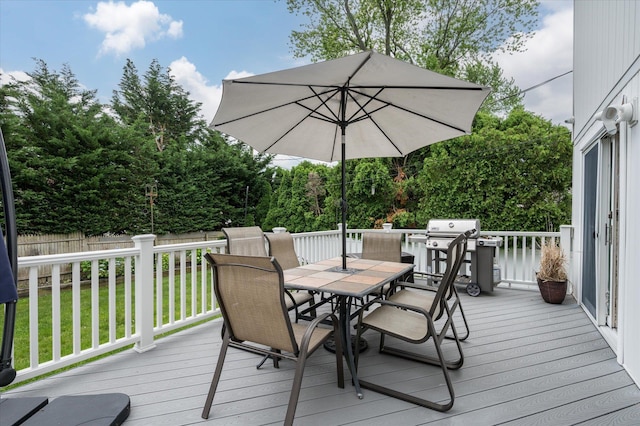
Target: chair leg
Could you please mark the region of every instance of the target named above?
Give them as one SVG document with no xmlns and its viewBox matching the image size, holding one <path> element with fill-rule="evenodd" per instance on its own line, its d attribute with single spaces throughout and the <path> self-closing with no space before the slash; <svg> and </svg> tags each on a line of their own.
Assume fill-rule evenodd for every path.
<svg viewBox="0 0 640 426">
<path fill-rule="evenodd" d="M 469 326 L 461 304 L 459 304 L 458 307 L 460 311 L 464 325 L 465 331 L 465 333 L 463 337 L 458 337 L 458 339 L 456 340 L 462 341 L 466 340 L 469 336 L 470 332 Z M 454 338 L 456 337 L 447 335 L 448 336 L 444 336 L 448 339 L 456 339 Z"/>
<path fill-rule="evenodd" d="M 270 356 L 269 355 L 265 355 L 261 360 L 256 366 L 256 369 L 260 369 L 262 366 Z"/>
<path fill-rule="evenodd" d="M 293 383 L 286 415 L 284 423 L 285 426 L 289 426 L 293 424 L 294 418 L 302 382 L 307 355 L 307 347 L 301 347 L 299 353 Z"/>
<path fill-rule="evenodd" d="M 386 395 L 428 408 L 443 412 L 448 411 L 453 405 L 455 397 L 453 387 L 440 345 L 440 341 L 437 337 L 435 327 L 430 320 L 428 325 L 437 354 L 437 359 L 440 361 L 436 364 L 440 367 L 445 379 L 449 396 L 449 401 L 445 404 L 440 404 L 423 398 L 419 398 L 390 388 L 366 381 L 360 379 L 360 385 L 364 388 Z"/>
<path fill-rule="evenodd" d="M 382 353 L 398 356 L 420 362 L 439 366 L 442 361 L 438 358 L 421 355 L 416 353 L 400 349 L 385 345 L 385 334 L 381 333 L 380 340 L 379 352 Z M 458 358 L 452 361 L 443 359 L 448 370 L 456 370 L 462 367 L 464 360 L 464 358 L 460 341 L 457 336 L 457 332 L 452 322 L 450 325 L 454 334 L 451 338 L 455 340 L 458 353 Z M 440 335 L 434 335 L 433 339 L 438 341 L 439 345 L 445 337 L 445 331 L 442 331 Z"/>
<path fill-rule="evenodd" d="M 273 364 L 274 368 L 279 368 L 279 357 L 275 356 L 271 356 L 273 359 Z M 275 352 L 279 353 L 282 351 L 278 350 L 275 350 Z"/>
<path fill-rule="evenodd" d="M 460 304 L 460 299 L 456 288 L 453 285 L 453 291 L 455 295 L 457 306 L 457 307 L 460 311 L 465 328 L 465 333 L 463 337 L 459 337 L 458 339 L 459 341 L 463 341 L 467 339 L 468 338 L 470 333 L 470 329 L 465 315 L 463 309 L 461 302 Z M 446 336 L 447 339 L 452 339 L 455 337 L 450 336 Z"/>
<path fill-rule="evenodd" d="M 339 388 L 344 388 L 344 377 L 343 356 L 342 339 L 338 331 L 334 331 L 335 350 L 337 375 L 338 385 Z"/>
<path fill-rule="evenodd" d="M 273 362 L 274 368 L 279 368 L 279 358 L 276 356 L 271 355 L 267 354 L 268 355 L 264 355 L 260 362 L 256 365 L 256 369 L 260 369 L 263 365 L 269 358 L 273 358 Z M 273 350 L 276 352 L 280 353 L 280 350 Z"/>
<path fill-rule="evenodd" d="M 220 353 L 218 359 L 214 375 L 211 382 L 210 387 L 203 410 L 201 417 L 204 419 L 208 419 L 211 408 L 213 401 L 214 396 L 219 382 L 224 362 L 229 344 L 229 338 L 228 333 L 224 333 L 223 341 Z"/>
</svg>

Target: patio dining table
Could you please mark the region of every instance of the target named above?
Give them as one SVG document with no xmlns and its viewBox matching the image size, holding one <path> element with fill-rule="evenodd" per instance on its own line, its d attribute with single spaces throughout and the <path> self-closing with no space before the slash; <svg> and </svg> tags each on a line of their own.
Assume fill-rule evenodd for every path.
<svg viewBox="0 0 640 426">
<path fill-rule="evenodd" d="M 345 358 L 351 373 L 357 396 L 361 399 L 363 396 L 357 376 L 353 351 L 351 344 L 350 322 L 351 318 L 350 308 L 352 298 L 361 299 L 381 288 L 384 284 L 395 281 L 413 270 L 414 264 L 352 258 L 347 258 L 347 268 L 342 270 L 342 257 L 337 257 L 301 266 L 283 271 L 284 276 L 285 288 L 290 289 L 314 291 L 328 293 L 337 298 L 339 317 L 339 322 Z"/>
</svg>

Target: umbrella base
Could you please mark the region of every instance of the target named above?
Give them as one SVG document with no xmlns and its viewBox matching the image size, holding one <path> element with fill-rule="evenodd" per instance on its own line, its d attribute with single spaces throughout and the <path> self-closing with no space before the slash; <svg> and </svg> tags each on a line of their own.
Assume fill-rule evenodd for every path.
<svg viewBox="0 0 640 426">
<path fill-rule="evenodd" d="M 17 398 L 0 399 L 0 412 L 3 414 L 0 416 L 1 424 L 9 426 L 20 425 L 48 404 L 48 398 L 44 397 L 23 397 Z"/>
<path fill-rule="evenodd" d="M 2 426 L 11 426 L 23 424 L 32 426 L 77 425 L 90 424 L 94 426 L 115 426 L 120 425 L 129 417 L 130 407 L 130 400 L 127 395 L 118 393 L 111 394 L 68 396 L 62 396 L 54 399 L 51 403 L 47 404 L 47 398 L 13 398 L 0 400 L 0 408 L 2 412 Z M 4 422 L 8 419 L 8 423 Z"/>
<path fill-rule="evenodd" d="M 368 344 L 367 340 L 361 337 L 358 341 L 357 336 L 351 336 L 351 342 L 352 350 L 355 351 L 356 349 L 356 345 L 360 345 L 359 351 L 364 352 L 368 348 Z M 335 345 L 335 341 L 332 336 L 325 341 L 323 345 L 326 350 L 335 353 L 336 349 Z"/>
</svg>

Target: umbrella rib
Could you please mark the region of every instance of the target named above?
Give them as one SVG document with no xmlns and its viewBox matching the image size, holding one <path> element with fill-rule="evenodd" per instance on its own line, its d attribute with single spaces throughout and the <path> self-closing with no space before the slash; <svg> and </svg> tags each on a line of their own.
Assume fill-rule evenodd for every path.
<svg viewBox="0 0 640 426">
<path fill-rule="evenodd" d="M 317 108 L 313 109 L 300 103 L 302 101 L 295 101 L 291 103 L 299 106 L 304 109 L 308 109 L 309 113 L 291 127 L 263 151 L 267 151 L 277 144 L 281 140 L 308 118 L 313 118 L 335 124 L 337 123 L 338 118 L 332 110 L 326 105 L 326 101 L 320 96 L 331 92 L 318 93 L 311 86 L 307 86 L 315 95 L 304 99 L 304 100 L 316 98 L 321 102 Z M 332 120 L 331 117 L 318 111 L 321 106 L 325 106 L 334 116 L 336 118 Z M 333 98 L 338 92 L 336 91 L 329 96 L 326 100 Z"/>
<path fill-rule="evenodd" d="M 368 111 L 364 110 L 365 105 L 361 107 L 353 95 L 349 93 L 354 101 L 360 108 L 366 116 L 361 117 L 358 119 L 351 122 L 355 122 L 367 119 L 367 118 L 373 120 L 372 114 L 387 107 L 393 107 L 416 116 L 423 118 L 461 132 L 466 134 L 468 132 L 461 128 L 421 113 L 416 112 L 409 109 L 387 101 L 380 99 L 374 97 L 378 95 L 385 89 L 390 88 L 386 86 L 374 95 L 370 95 L 366 93 L 353 90 L 360 95 L 370 98 L 370 101 L 375 100 L 383 104 L 384 105 L 375 109 L 376 110 Z M 356 115 L 353 113 L 352 117 Z"/>
<path fill-rule="evenodd" d="M 396 150 L 400 155 L 404 155 L 402 151 L 401 151 L 396 144 L 387 134 L 376 121 L 371 114 L 376 112 L 389 106 L 390 104 L 387 102 L 382 101 L 384 105 L 370 112 L 365 109 L 367 105 L 375 99 L 380 101 L 376 97 L 385 89 L 381 87 L 375 95 L 371 96 L 361 93 L 362 95 L 369 96 L 369 100 L 362 105 L 360 103 L 353 95 L 350 90 L 348 93 L 354 103 L 358 105 L 360 111 L 356 111 L 350 118 L 349 122 L 353 123 L 364 120 L 368 118 L 376 127 L 380 132 Z M 351 121 L 355 116 L 358 112 L 361 112 L 365 115 L 355 120 Z"/>
<path fill-rule="evenodd" d="M 215 126 L 222 126 L 262 114 L 281 108 L 291 105 L 295 105 L 304 106 L 299 103 L 314 98 L 322 99 L 319 97 L 332 92 L 332 90 L 326 90 L 328 91 L 322 92 L 299 99 L 298 99 L 278 105 L 238 117 L 232 119 L 227 121 L 215 124 Z M 334 97 L 336 92 L 337 91 L 333 90 L 334 93 L 329 97 Z M 312 111 L 314 111 L 308 107 L 304 107 Z"/>
<path fill-rule="evenodd" d="M 308 88 L 321 103 L 314 109 L 313 109 L 301 104 L 299 101 L 296 104 L 312 112 L 307 116 L 331 123 L 337 124 L 339 122 L 339 118 L 335 112 L 327 105 L 327 101 L 336 96 L 340 91 L 336 90 L 329 96 L 324 100 L 321 95 L 324 95 L 330 92 L 317 93 L 313 86 L 309 85 Z M 330 112 L 334 119 L 332 119 L 330 115 L 325 114 L 317 110 L 323 106 Z M 319 116 L 313 116 L 314 113 Z"/>
</svg>

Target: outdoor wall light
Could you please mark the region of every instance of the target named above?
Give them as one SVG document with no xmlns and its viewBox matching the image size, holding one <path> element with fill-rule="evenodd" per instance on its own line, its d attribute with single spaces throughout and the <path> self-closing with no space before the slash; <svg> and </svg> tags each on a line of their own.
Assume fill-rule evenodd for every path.
<svg viewBox="0 0 640 426">
<path fill-rule="evenodd" d="M 630 126 L 634 126 L 637 122 L 638 108 L 637 98 L 634 98 L 633 102 L 621 104 L 622 105 L 612 105 L 597 113 L 595 117 L 598 120 L 602 121 L 608 133 L 612 135 L 616 133 L 617 129 L 616 125 L 621 122 L 628 122 Z"/>
<path fill-rule="evenodd" d="M 609 134 L 615 135 L 617 130 L 616 124 L 626 121 L 631 126 L 635 126 L 638 122 L 638 98 L 634 98 L 633 102 L 629 102 L 619 105 L 610 105 L 595 115 L 596 120 L 600 120 Z"/>
<path fill-rule="evenodd" d="M 596 120 L 602 121 L 603 124 L 606 130 L 609 135 L 615 135 L 617 132 L 617 127 L 615 119 L 615 109 L 612 117 L 610 113 L 607 117 L 607 111 L 612 107 L 607 107 L 602 111 L 598 112 L 595 116 Z"/>
</svg>

